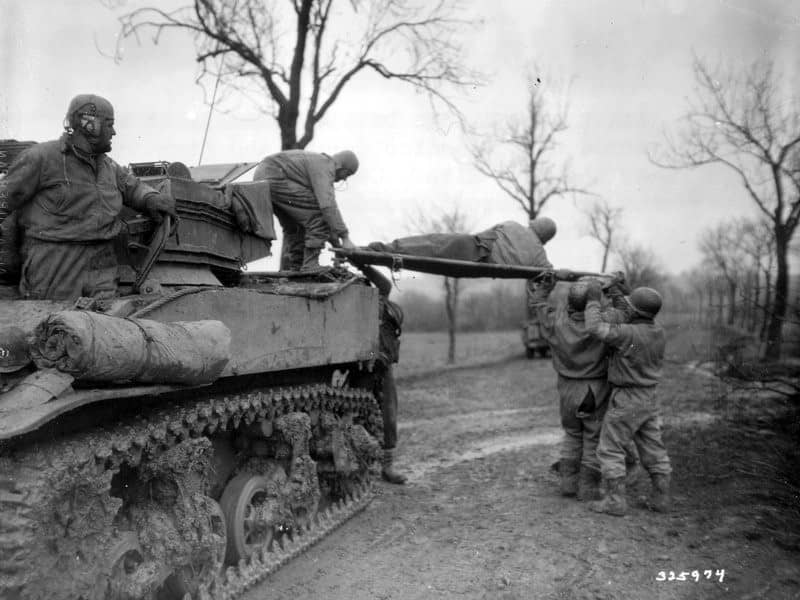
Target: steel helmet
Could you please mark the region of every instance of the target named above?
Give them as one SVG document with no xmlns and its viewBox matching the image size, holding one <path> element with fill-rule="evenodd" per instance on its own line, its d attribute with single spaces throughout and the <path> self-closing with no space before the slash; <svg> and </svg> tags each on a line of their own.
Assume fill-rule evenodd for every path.
<svg viewBox="0 0 800 600">
<path fill-rule="evenodd" d="M 543 244 L 547 242 L 555 236 L 557 230 L 555 222 L 551 219 L 547 217 L 537 217 L 529 222 L 529 226 L 537 235 Z"/>
<path fill-rule="evenodd" d="M 332 156 L 336 164 L 337 168 L 343 168 L 349 171 L 350 175 L 355 174 L 359 167 L 359 162 L 355 153 L 349 150 L 344 150 L 339 152 L 338 152 Z"/>
<path fill-rule="evenodd" d="M 655 290 L 648 287 L 638 287 L 632 291 L 628 298 L 630 303 L 636 312 L 640 315 L 647 318 L 654 318 L 662 306 L 662 296 Z"/>
<path fill-rule="evenodd" d="M 579 281 L 571 284 L 568 292 L 567 301 L 568 309 L 574 312 L 580 312 L 584 311 L 586 305 L 587 299 L 588 282 L 584 281 Z"/>
<path fill-rule="evenodd" d="M 32 361 L 29 352 L 29 346 L 24 331 L 18 327 L 12 326 L 0 328 L 0 373 L 11 373 L 19 370 L 26 366 Z"/>
</svg>

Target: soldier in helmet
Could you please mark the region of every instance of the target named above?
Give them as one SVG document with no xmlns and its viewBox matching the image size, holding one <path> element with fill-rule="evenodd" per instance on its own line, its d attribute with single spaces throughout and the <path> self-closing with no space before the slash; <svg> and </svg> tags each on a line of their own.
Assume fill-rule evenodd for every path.
<svg viewBox="0 0 800 600">
<path fill-rule="evenodd" d="M 600 307 L 601 287 L 591 283 L 587 292 L 587 302 L 585 311 L 586 327 L 593 335 L 611 348 L 608 371 L 608 378 L 612 391 L 600 436 L 597 452 L 606 491 L 605 498 L 592 505 L 592 510 L 620 516 L 627 512 L 625 489 L 625 448 L 632 442 L 636 445 L 642 465 L 650 475 L 653 489 L 648 505 L 652 510 L 667 512 L 670 506 L 670 461 L 662 439 L 661 422 L 655 391 L 661 377 L 665 348 L 664 329 L 654 320 L 662 305 L 661 295 L 650 287 L 635 288 L 628 298 L 632 313 L 628 322 L 622 324 L 612 323 L 602 315 Z"/>
<path fill-rule="evenodd" d="M 349 237 L 349 233 L 338 208 L 335 198 L 334 183 L 345 180 L 358 171 L 359 160 L 352 151 L 346 150 L 330 155 L 300 150 L 287 150 L 265 157 L 255 169 L 253 180 L 265 180 L 269 181 L 273 210 L 281 225 L 284 235 L 284 248 L 281 264 L 282 270 L 311 270 L 319 267 L 319 255 L 327 240 L 335 247 L 355 248 Z"/>
<path fill-rule="evenodd" d="M 608 347 L 588 331 L 584 316 L 587 298 L 588 282 L 580 281 L 571 284 L 566 298 L 553 306 L 547 301 L 555 285 L 555 278 L 549 274 L 535 285 L 529 301 L 536 310 L 543 336 L 551 348 L 553 364 L 558 376 L 557 387 L 560 400 L 560 414 L 564 435 L 561 445 L 558 469 L 561 481 L 560 489 L 563 496 L 577 496 L 578 500 L 595 500 L 599 499 L 600 466 L 596 453 L 602 423 L 610 393 L 610 387 L 607 380 Z M 604 311 L 606 318 L 613 322 L 621 322 L 627 319 L 627 305 L 623 297 L 624 277 L 620 272 L 608 286 L 613 305 Z"/>
<path fill-rule="evenodd" d="M 396 484 L 404 484 L 407 478 L 394 467 L 398 435 L 397 411 L 398 407 L 397 390 L 392 365 L 399 360 L 400 338 L 404 316 L 401 307 L 389 299 L 392 283 L 373 266 L 355 264 L 378 289 L 380 301 L 380 317 L 379 348 L 375 363 L 377 378 L 374 392 L 382 410 L 384 440 L 383 444 L 382 475 L 384 480 Z"/>
<path fill-rule="evenodd" d="M 27 368 L 32 361 L 29 351 L 29 346 L 24 331 L 18 327 L 12 326 L 0 327 L 0 394 L 8 390 L 14 383 L 28 372 Z"/>
<path fill-rule="evenodd" d="M 117 264 L 112 242 L 122 227 L 119 215 L 123 205 L 148 213 L 160 220 L 163 213 L 176 216 L 174 199 L 145 185 L 107 156 L 115 132 L 113 107 L 108 100 L 93 94 L 81 94 L 70 102 L 65 119 L 65 131 L 60 139 L 34 145 L 19 156 L 11 166 L 5 180 L 8 208 L 16 212 L 22 235 L 20 292 L 25 298 L 38 299 L 71 300 L 81 297 L 109 298 L 115 294 L 117 285 Z"/>
<path fill-rule="evenodd" d="M 365 249 L 373 251 L 424 256 L 438 258 L 507 265 L 516 265 L 547 268 L 553 267 L 547 257 L 544 246 L 556 234 L 556 223 L 548 217 L 538 217 L 529 222 L 528 227 L 513 221 L 505 221 L 477 234 L 443 233 L 426 234 L 396 239 L 389 243 L 373 242 Z"/>
</svg>

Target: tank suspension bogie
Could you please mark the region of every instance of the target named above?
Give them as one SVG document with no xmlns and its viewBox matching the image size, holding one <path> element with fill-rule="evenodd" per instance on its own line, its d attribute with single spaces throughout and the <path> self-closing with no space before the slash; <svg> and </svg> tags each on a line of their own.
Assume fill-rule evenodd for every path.
<svg viewBox="0 0 800 600">
<path fill-rule="evenodd" d="M 148 418 L 22 447 L 4 449 L 0 459 L 0 471 L 11 484 L 8 490 L 0 489 L 0 514 L 6 522 L 0 537 L 0 597 L 42 600 L 46 598 L 120 599 L 127 598 L 231 598 L 271 572 L 365 506 L 370 496 L 370 476 L 375 472 L 381 429 L 380 411 L 370 391 L 314 385 L 293 387 L 175 405 L 161 409 Z"/>
</svg>

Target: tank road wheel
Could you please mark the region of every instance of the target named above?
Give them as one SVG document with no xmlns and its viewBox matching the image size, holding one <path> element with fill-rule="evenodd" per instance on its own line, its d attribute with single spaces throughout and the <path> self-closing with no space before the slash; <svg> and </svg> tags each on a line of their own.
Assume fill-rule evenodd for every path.
<svg viewBox="0 0 800 600">
<path fill-rule="evenodd" d="M 227 528 L 227 546 L 225 559 L 228 564 L 237 564 L 239 560 L 247 557 L 263 546 L 271 543 L 274 537 L 274 521 L 278 507 L 275 499 L 270 492 L 270 481 L 265 476 L 242 473 L 235 477 L 227 484 L 220 501 Z"/>
<path fill-rule="evenodd" d="M 119 538 L 108 550 L 105 575 L 98 581 L 94 598 L 98 600 L 134 600 L 142 597 L 143 592 L 154 583 L 147 581 L 148 577 L 142 577 L 143 573 L 138 572 L 143 565 L 143 558 L 141 550 L 136 534 L 129 532 L 123 532 Z"/>
<path fill-rule="evenodd" d="M 219 504 L 211 498 L 206 497 L 207 513 L 207 521 L 199 532 L 207 544 L 204 551 L 197 562 L 182 567 L 171 574 L 166 580 L 159 596 L 158 600 L 182 600 L 187 593 L 193 598 L 202 584 L 209 585 L 217 574 L 221 572 L 224 565 L 227 546 L 227 528 L 225 515 Z"/>
</svg>

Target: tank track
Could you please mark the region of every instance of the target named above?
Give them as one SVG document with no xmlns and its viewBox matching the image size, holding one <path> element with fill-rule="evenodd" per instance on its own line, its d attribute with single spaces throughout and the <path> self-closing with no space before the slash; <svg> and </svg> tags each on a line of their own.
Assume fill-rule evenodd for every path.
<svg viewBox="0 0 800 600">
<path fill-rule="evenodd" d="M 380 410 L 371 392 L 363 389 L 337 388 L 322 384 L 270 389 L 191 403 L 183 402 L 155 409 L 144 418 L 119 423 L 109 428 L 98 427 L 49 442 L 1 450 L 0 459 L 0 598 L 43 599 L 61 597 L 94 599 L 93 593 L 84 591 L 94 583 L 96 576 L 90 569 L 85 579 L 81 581 L 80 572 L 102 557 L 103 543 L 112 533 L 114 516 L 122 504 L 122 500 L 110 494 L 112 477 L 125 465 L 134 468 L 146 461 L 151 461 L 182 442 L 265 420 L 270 421 L 292 412 L 330 411 L 341 415 L 351 413 L 379 443 L 382 439 L 382 422 Z M 369 480 L 351 491 L 346 498 L 323 510 L 291 538 L 284 536 L 281 547 L 264 548 L 217 575 L 210 585 L 201 585 L 197 597 L 203 599 L 233 599 L 318 541 L 365 507 L 373 497 Z M 52 517 L 52 506 L 65 504 L 60 495 L 65 491 L 91 500 L 83 515 L 78 514 L 73 497 L 64 515 Z M 70 543 L 69 530 L 81 518 L 92 527 Z M 69 550 L 91 546 L 92 537 L 98 540 L 96 557 L 75 552 L 69 557 Z M 48 545 L 58 542 L 58 553 L 48 552 Z M 60 573 L 57 588 L 47 578 Z"/>
</svg>

